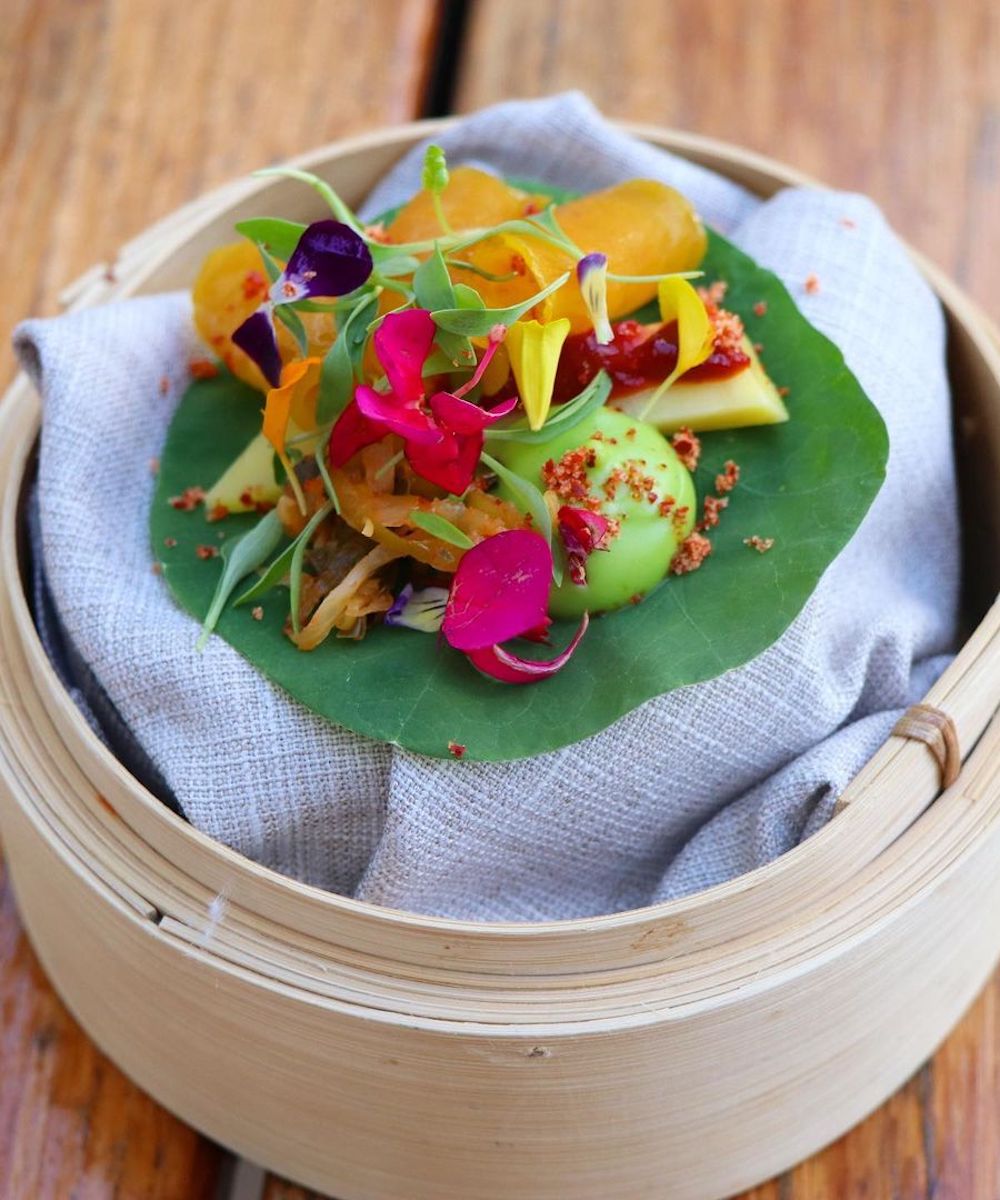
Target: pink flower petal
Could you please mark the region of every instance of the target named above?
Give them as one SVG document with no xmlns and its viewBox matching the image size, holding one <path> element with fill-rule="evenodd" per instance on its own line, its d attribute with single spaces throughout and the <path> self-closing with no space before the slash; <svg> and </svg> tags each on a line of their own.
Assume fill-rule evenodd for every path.
<svg viewBox="0 0 1000 1200">
<path fill-rule="evenodd" d="M 342 412 L 332 429 L 328 447 L 328 459 L 332 468 L 340 468 L 356 453 L 365 447 L 379 441 L 387 434 L 381 424 L 372 421 L 361 412 L 356 402 L 352 401 Z"/>
<path fill-rule="evenodd" d="M 499 324 L 491 330 L 487 347 L 472 376 L 456 390 L 455 395 L 461 397 L 465 395 L 479 383 L 501 342 L 505 339 L 507 332 L 506 326 Z"/>
<path fill-rule="evenodd" d="M 425 362 L 430 353 L 435 334 L 435 326 L 430 313 L 422 309 L 412 309 L 386 315 L 374 334 L 375 353 L 385 371 L 392 391 L 405 406 L 416 406 L 422 401 L 424 394 L 422 371 Z"/>
<path fill-rule="evenodd" d="M 463 399 L 456 393 L 438 392 L 429 401 L 431 410 L 441 427 L 451 433 L 460 434 L 469 434 L 480 433 L 513 410 L 517 403 L 516 395 L 509 398 L 492 409 L 486 410 L 473 403 Z"/>
<path fill-rule="evenodd" d="M 429 482 L 455 495 L 463 494 L 473 481 L 483 448 L 484 440 L 482 434 L 458 436 L 446 433 L 439 433 L 437 442 L 429 445 L 410 440 L 406 442 L 405 451 L 408 462 L 416 473 Z"/>
<path fill-rule="evenodd" d="M 571 642 L 560 654 L 551 660 L 541 661 L 524 659 L 509 652 L 499 644 L 468 652 L 466 657 L 481 672 L 501 682 L 511 684 L 525 684 L 549 677 L 557 672 L 567 663 L 579 644 L 589 625 L 589 614 L 585 613 Z"/>
<path fill-rule="evenodd" d="M 586 584 L 586 562 L 591 552 L 609 549 L 610 543 L 616 531 L 616 524 L 602 514 L 572 506 L 562 506 L 557 513 L 557 527 L 566 552 L 568 569 L 572 582 L 580 587 Z"/>
<path fill-rule="evenodd" d="M 442 629 L 445 638 L 454 648 L 464 651 L 485 649 L 548 624 L 547 606 L 552 570 L 551 549 L 543 536 L 531 530 L 508 530 L 488 538 L 466 551 L 455 574 Z"/>
<path fill-rule="evenodd" d="M 382 394 L 365 385 L 359 385 L 355 392 L 355 401 L 361 414 L 369 420 L 381 426 L 383 435 L 390 432 L 398 434 L 408 441 L 423 445 L 428 445 L 441 441 L 441 434 L 430 415 L 423 407 L 403 403 L 395 393 Z"/>
</svg>

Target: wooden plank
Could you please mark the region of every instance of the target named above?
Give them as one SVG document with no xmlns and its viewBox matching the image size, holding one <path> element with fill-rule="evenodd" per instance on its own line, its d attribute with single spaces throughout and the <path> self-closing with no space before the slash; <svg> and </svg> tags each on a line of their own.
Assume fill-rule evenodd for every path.
<svg viewBox="0 0 1000 1200">
<path fill-rule="evenodd" d="M 410 119 L 420 111 L 436 23 L 435 0 L 343 0 L 334 7 L 319 0 L 210 0 L 186 5 L 140 0 L 122 6 L 109 0 L 6 0 L 0 30 L 0 212 L 11 265 L 0 301 L 4 331 L 25 315 L 55 312 L 60 289 L 95 262 L 111 259 L 122 243 L 160 217 L 206 190 L 258 167 L 363 128 Z M 6 336 L 0 344 L 0 383 L 8 382 L 12 359 Z"/>
<path fill-rule="evenodd" d="M 204 191 L 253 169 L 363 128 L 410 119 L 420 113 L 437 19 L 436 0 L 341 0 L 335 7 L 320 0 L 207 0 L 186 6 L 153 0 L 7 0 L 0 25 L 0 227 L 4 228 L 8 268 L 0 302 L 0 326 L 6 333 L 24 316 L 55 313 L 61 288 L 97 261 L 113 259 L 119 246 L 151 223 Z M 0 864 L 0 1195 L 6 1200 L 112 1200 L 205 1200 L 216 1193 L 221 1153 L 146 1098 L 95 1049 L 60 1004 L 27 947 Z M 0 380 L 5 387 L 14 363 L 6 335 L 0 345 Z"/>
<path fill-rule="evenodd" d="M 0 1090 L 0 1194 L 7 1200 L 60 1200 L 78 1196 L 93 1200 L 127 1197 L 131 1200 L 208 1200 L 215 1195 L 221 1152 L 139 1092 L 85 1037 L 49 985 L 20 927 L 4 865 L 0 859 Z"/>
<path fill-rule="evenodd" d="M 572 88 L 584 89 L 608 115 L 672 126 L 725 139 L 780 158 L 835 185 L 869 193 L 908 239 L 947 269 L 1000 320 L 1000 282 L 992 252 L 1000 233 L 1000 8 L 991 0 L 966 0 L 958 7 L 926 0 L 844 0 L 836 4 L 804 4 L 797 0 L 732 0 L 724 5 L 682 0 L 654 5 L 609 4 L 604 0 L 565 0 L 547 5 L 534 0 L 478 0 L 472 11 L 455 102 L 464 111 L 510 96 L 535 96 Z"/>
<path fill-rule="evenodd" d="M 839 187 L 866 192 L 878 201 L 899 231 L 957 279 L 1000 321 L 1000 281 L 989 249 L 1000 244 L 1000 10 L 989 0 L 967 0 L 958 10 L 923 0 L 804 5 L 796 0 L 737 0 L 712 6 L 693 0 L 641 6 L 608 4 L 603 0 L 568 0 L 546 5 L 533 0 L 478 0 L 471 13 L 455 102 L 464 111 L 511 96 L 537 96 L 580 87 L 610 116 L 677 127 L 725 139 L 782 159 Z M 997 1200 L 1000 1188 L 1000 985 L 998 974 L 929 1065 L 869 1119 L 825 1151 L 781 1178 L 748 1192 L 742 1200 L 825 1200 L 829 1197 L 881 1200 Z"/>
</svg>

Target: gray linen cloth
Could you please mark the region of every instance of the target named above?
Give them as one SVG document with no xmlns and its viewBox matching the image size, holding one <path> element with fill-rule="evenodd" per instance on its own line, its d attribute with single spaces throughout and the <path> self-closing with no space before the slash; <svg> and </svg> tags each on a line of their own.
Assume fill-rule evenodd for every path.
<svg viewBox="0 0 1000 1200">
<path fill-rule="evenodd" d="M 23 324 L 16 335 L 17 351 L 45 397 L 39 483 L 42 563 L 66 639 L 194 825 L 259 862 L 310 883 L 395 908 L 471 919 L 524 921 L 603 914 L 689 893 L 769 861 L 823 826 L 840 791 L 945 666 L 956 632 L 959 553 L 942 312 L 876 207 L 863 197 L 813 189 L 787 189 L 765 204 L 705 170 L 629 139 L 607 125 L 581 95 L 569 96 L 506 104 L 464 119 L 440 138 L 451 158 L 585 190 L 637 175 L 659 178 L 689 194 L 708 221 L 784 279 L 809 320 L 835 341 L 890 427 L 891 451 L 887 482 L 856 536 L 825 574 L 804 611 L 780 640 L 754 661 L 713 681 L 656 698 L 583 743 L 531 760 L 497 765 L 435 761 L 331 726 L 296 704 L 217 637 L 201 656 L 195 652 L 196 623 L 176 607 L 153 568 L 146 521 L 153 483 L 150 468 L 187 380 L 186 365 L 195 347 L 185 295 L 158 296 Z M 394 168 L 365 206 L 371 216 L 418 187 L 419 151 Z M 803 288 L 810 274 L 820 281 L 816 293 Z"/>
</svg>

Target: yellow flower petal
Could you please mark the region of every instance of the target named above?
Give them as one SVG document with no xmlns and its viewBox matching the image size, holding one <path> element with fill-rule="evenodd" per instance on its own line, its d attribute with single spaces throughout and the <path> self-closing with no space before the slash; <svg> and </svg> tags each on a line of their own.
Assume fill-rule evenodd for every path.
<svg viewBox="0 0 1000 1200">
<path fill-rule="evenodd" d="M 567 317 L 543 324 L 534 320 L 515 322 L 509 329 L 505 343 L 520 397 L 532 430 L 539 430 L 544 423 L 551 405 L 557 367 L 562 347 L 570 331 L 571 323 Z"/>
<path fill-rule="evenodd" d="M 661 280 L 658 286 L 658 295 L 661 319 L 664 323 L 676 321 L 678 328 L 678 355 L 675 368 L 658 390 L 665 390 L 677 378 L 704 361 L 711 355 L 714 343 L 714 330 L 703 302 L 697 292 L 687 280 L 679 277 L 668 277 Z"/>
</svg>

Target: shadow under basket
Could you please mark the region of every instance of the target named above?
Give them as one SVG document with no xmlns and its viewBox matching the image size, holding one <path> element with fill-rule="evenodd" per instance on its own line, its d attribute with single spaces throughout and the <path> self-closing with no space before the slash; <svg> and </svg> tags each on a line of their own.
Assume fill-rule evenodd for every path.
<svg viewBox="0 0 1000 1200">
<path fill-rule="evenodd" d="M 477 924 L 418 917 L 331 895 L 269 872 L 198 833 L 150 795 L 95 738 L 49 665 L 32 623 L 17 560 L 19 502 L 39 425 L 39 402 L 22 376 L 0 406 L 0 482 L 3 492 L 0 586 L 0 821 L 23 920 L 47 972 L 83 1027 L 129 1076 L 177 1115 L 240 1154 L 343 1200 L 715 1200 L 777 1173 L 836 1137 L 882 1102 L 933 1051 L 989 976 L 1000 949 L 1000 746 L 1000 607 L 985 613 L 1000 576 L 1000 353 L 985 318 L 945 277 L 920 262 L 949 314 L 951 371 L 965 501 L 969 611 L 980 624 L 926 700 L 952 721 L 965 762 L 945 791 L 939 762 L 926 744 L 893 735 L 853 782 L 828 827 L 774 863 L 724 885 L 675 902 L 603 918 L 528 925 Z M 265 211 L 304 221 L 320 215 L 313 192 L 285 179 L 229 185 L 169 217 L 127 247 L 111 273 L 100 266 L 69 290 L 69 308 L 189 286 L 204 253 L 231 236 L 233 221 Z M 403 152 L 444 123 L 430 121 L 381 132 L 319 150 L 300 159 L 356 203 Z M 806 179 L 787 168 L 721 143 L 634 126 L 630 131 L 735 178 L 763 196 Z"/>
</svg>

